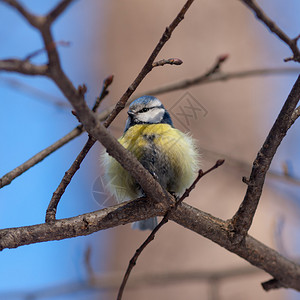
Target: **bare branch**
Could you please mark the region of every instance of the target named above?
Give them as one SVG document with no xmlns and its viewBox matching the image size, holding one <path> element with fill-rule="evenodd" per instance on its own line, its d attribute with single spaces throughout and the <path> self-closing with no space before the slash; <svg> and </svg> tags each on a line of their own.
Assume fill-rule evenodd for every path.
<svg viewBox="0 0 300 300">
<path fill-rule="evenodd" d="M 56 240 L 60 240 L 77 236 L 88 235 L 97 231 L 117 226 L 160 215 L 163 216 L 167 209 L 160 203 L 155 204 L 152 199 L 146 198 L 141 198 L 133 201 L 124 202 L 115 206 L 74 217 L 65 219 L 57 220 L 51 223 L 45 223 L 36 225 L 5 229 L 0 230 L 0 251 L 7 248 L 16 248 L 20 246 L 47 241 Z"/>
<path fill-rule="evenodd" d="M 158 95 L 178 90 L 186 89 L 195 86 L 203 84 L 230 80 L 235 79 L 240 79 L 249 77 L 270 75 L 293 74 L 299 74 L 300 70 L 299 68 L 265 68 L 259 69 L 240 71 L 228 72 L 222 72 L 220 71 L 214 74 L 206 75 L 211 72 L 209 71 L 201 75 L 193 78 L 187 79 L 182 80 L 176 83 L 167 84 L 163 86 L 146 91 L 136 96 L 137 97 L 145 94 L 154 95 Z M 210 70 L 214 69 L 212 67 Z"/>
<path fill-rule="evenodd" d="M 26 56 L 24 60 L 27 60 L 25 61 L 32 59 L 32 58 L 37 56 L 47 50 L 44 46 L 43 48 L 37 50 L 33 52 Z M 52 46 L 52 47 L 57 45 L 62 46 L 70 46 L 71 43 L 70 42 L 61 40 L 62 41 L 53 42 L 53 45 L 48 45 L 48 48 Z"/>
<path fill-rule="evenodd" d="M 123 203 L 112 207 L 71 218 L 57 220 L 50 224 L 41 224 L 0 230 L 0 250 L 8 248 L 16 248 L 20 246 L 41 242 L 64 239 L 83 235 L 87 235 L 97 231 L 145 219 L 156 216 L 163 216 L 169 209 L 169 204 L 155 204 L 150 198 L 141 198 L 136 200 Z M 171 213 L 170 219 L 183 226 L 211 240 L 230 251 L 238 255 L 259 268 L 264 270 L 279 281 L 286 287 L 293 288 L 300 291 L 300 266 L 283 257 L 279 253 L 247 235 L 242 243 L 238 245 L 234 244 L 230 237 L 230 230 L 228 227 L 228 222 L 223 221 L 184 203 L 182 203 L 176 210 Z"/>
<path fill-rule="evenodd" d="M 0 71 L 15 72 L 28 75 L 46 75 L 48 71 L 48 66 L 46 65 L 35 65 L 26 60 L 12 59 L 6 59 L 4 60 L 0 60 Z"/>
<path fill-rule="evenodd" d="M 60 2 L 51 12 L 47 14 L 47 21 L 49 27 L 65 10 L 70 4 L 74 0 L 64 0 Z"/>
<path fill-rule="evenodd" d="M 112 84 L 114 76 L 112 75 L 110 75 L 104 80 L 102 90 L 99 97 L 97 98 L 95 103 L 92 109 L 93 112 L 96 112 L 101 102 L 105 97 L 108 93 L 108 87 Z"/>
<path fill-rule="evenodd" d="M 154 89 L 142 93 L 136 96 L 138 97 L 146 94 L 153 95 L 157 95 L 183 89 L 197 85 L 216 82 L 249 77 L 255 76 L 276 75 L 294 73 L 299 74 L 300 70 L 299 68 L 271 68 L 269 69 L 258 69 L 225 73 L 221 72 L 215 73 L 208 77 L 204 74 L 191 79 L 184 80 L 174 84 L 170 84 Z M 0 188 L 10 183 L 14 179 L 30 168 L 67 143 L 85 131 L 81 128 L 79 131 L 77 127 L 61 139 L 57 141 L 52 145 L 38 153 L 27 161 L 25 162 L 26 166 L 21 165 L 5 175 L 0 180 Z M 110 107 L 106 110 L 101 112 L 98 116 L 99 121 L 104 121 L 114 108 Z M 297 179 L 289 178 L 284 178 L 280 174 L 271 173 L 278 179 L 287 179 L 293 183 L 298 184 Z M 290 125 L 297 119 L 300 114 L 300 110 L 298 107 L 292 117 L 293 122 Z M 14 72 L 18 72 L 18 68 L 15 68 Z M 0 71 L 1 69 L 1 61 L 0 62 Z M 213 66 L 210 70 L 214 68 Z"/>
<path fill-rule="evenodd" d="M 49 155 L 70 141 L 81 134 L 83 132 L 83 128 L 82 125 L 79 125 L 66 135 L 62 138 L 51 145 L 45 149 L 39 152 L 24 163 L 3 176 L 0 180 L 0 188 L 1 188 L 9 184 L 16 178 L 32 167 L 40 162 Z"/>
<path fill-rule="evenodd" d="M 226 155 L 226 154 L 201 147 L 201 152 L 207 160 L 211 161 L 215 161 L 218 157 L 223 157 L 226 161 L 227 168 L 228 167 L 238 169 L 243 172 L 248 172 L 250 171 L 253 165 L 247 162 L 236 158 L 230 155 Z M 293 184 L 297 186 L 300 186 L 300 178 L 294 177 L 294 176 L 290 174 L 286 174 L 283 172 L 281 173 L 277 171 L 271 170 L 269 170 L 267 179 L 272 179 L 276 180 L 290 184 Z"/>
<path fill-rule="evenodd" d="M 89 137 L 88 140 L 70 167 L 65 173 L 59 185 L 53 194 L 47 209 L 46 214 L 45 220 L 47 223 L 52 222 L 55 220 L 56 216 L 57 207 L 61 198 L 76 172 L 78 171 L 82 162 L 91 148 L 95 143 L 95 139 Z"/>
<path fill-rule="evenodd" d="M 122 298 L 123 293 L 131 272 L 133 268 L 136 264 L 136 262 L 138 258 L 141 254 L 142 252 L 153 239 L 154 241 L 155 235 L 158 231 L 164 224 L 168 222 L 169 216 L 173 210 L 176 210 L 178 206 L 182 203 L 184 199 L 188 197 L 190 193 L 195 187 L 201 178 L 207 174 L 220 166 L 224 163 L 224 160 L 218 160 L 215 165 L 205 172 L 201 171 L 200 169 L 197 177 L 189 188 L 187 188 L 183 195 L 182 195 L 178 201 L 176 201 L 174 206 L 169 209 L 160 222 L 153 230 L 147 238 L 142 244 L 136 251 L 134 255 L 129 262 L 129 264 L 125 273 L 121 284 L 118 293 L 117 300 L 121 300 Z"/>
<path fill-rule="evenodd" d="M 243 258 L 253 265 L 258 267 L 266 271 L 279 281 L 286 287 L 291 287 L 299 291 L 300 291 L 300 266 L 282 256 L 274 250 L 264 245 L 252 237 L 248 235 L 244 238 L 243 242 L 239 244 L 232 243 L 230 224 L 201 211 L 184 203 L 171 213 L 170 219 L 183 226 L 213 241 L 221 246 Z"/>
<path fill-rule="evenodd" d="M 41 32 L 48 55 L 49 61 L 49 75 L 61 90 L 65 96 L 71 103 L 75 109 L 76 113 L 83 125 L 94 138 L 100 141 L 107 148 L 107 152 L 117 159 L 126 170 L 131 171 L 132 175 L 141 186 L 145 192 L 153 196 L 152 199 L 165 199 L 166 195 L 160 186 L 152 177 L 149 173 L 134 156 L 121 146 L 116 139 L 112 137 L 104 127 L 97 119 L 94 113 L 89 109 L 84 100 L 84 95 L 75 89 L 73 85 L 61 68 L 58 54 L 54 44 L 50 28 L 45 22 L 38 27 Z M 137 80 L 135 82 L 136 88 L 152 67 L 152 63 L 158 53 L 164 44 L 170 37 L 171 33 L 182 19 L 185 12 L 193 1 L 189 0 L 181 11 L 181 12 L 166 31 L 159 44 L 148 60 L 150 63 L 150 69 L 144 68 L 144 74 L 140 73 Z M 110 119 L 110 122 L 113 120 L 120 110 Z M 122 100 L 127 100 L 125 95 Z M 133 90 L 127 95 L 130 96 Z M 110 123 L 105 124 L 107 127 Z"/>
<path fill-rule="evenodd" d="M 251 175 L 249 180 L 247 179 L 248 188 L 243 201 L 238 210 L 231 221 L 233 238 L 238 244 L 241 241 L 248 231 L 251 225 L 262 191 L 266 175 L 276 151 L 287 132 L 290 127 L 291 118 L 300 97 L 300 75 L 294 85 L 274 124 L 269 133 L 253 164 Z"/>
<path fill-rule="evenodd" d="M 186 12 L 194 0 L 188 0 L 177 16 L 171 24 L 166 30 L 144 66 L 139 74 L 132 84 L 118 102 L 114 110 L 106 120 L 103 126 L 97 119 L 94 113 L 90 110 L 85 102 L 82 94 L 78 92 L 62 70 L 59 63 L 55 57 L 58 52 L 52 53 L 53 60 L 49 52 L 49 62 L 50 76 L 73 106 L 78 117 L 89 134 L 102 143 L 106 148 L 108 153 L 112 156 L 123 166 L 125 170 L 129 171 L 135 180 L 139 183 L 146 194 L 157 201 L 170 201 L 168 194 L 165 193 L 159 183 L 155 181 L 151 175 L 136 158 L 135 156 L 119 144 L 119 142 L 104 128 L 110 125 L 119 112 L 123 109 L 129 97 L 134 91 L 143 79 L 152 69 L 152 64 L 159 52 L 170 37 L 173 31 L 183 18 Z M 42 32 L 45 44 L 52 40 L 50 32 L 46 32 L 49 36 L 46 37 L 44 32 Z"/>
<path fill-rule="evenodd" d="M 91 148 L 92 148 L 96 141 L 93 137 L 89 137 L 88 140 L 74 161 L 71 166 L 65 173 L 59 185 L 53 194 L 47 209 L 46 213 L 45 222 L 52 222 L 55 220 L 57 207 L 62 196 L 73 177 L 80 167 L 82 162 Z M 113 80 L 113 76 L 108 76 L 103 82 L 102 90 L 99 97 L 96 100 L 92 110 L 94 112 L 96 111 L 102 101 L 108 93 L 108 88 Z"/>
<path fill-rule="evenodd" d="M 60 58 L 57 51 L 55 42 L 54 42 L 50 28 L 51 27 L 45 26 L 43 26 L 40 30 L 48 56 L 48 60 L 49 72 L 57 72 L 60 68 L 61 70 L 60 63 Z M 52 74 L 48 76 L 53 76 L 53 74 Z"/>
<path fill-rule="evenodd" d="M 36 16 L 28 12 L 21 4 L 14 0 L 1 0 L 10 5 L 19 11 L 23 16 L 31 25 L 39 30 L 42 36 L 44 42 L 45 48 L 47 51 L 49 62 L 49 71 L 53 70 L 52 65 L 60 65 L 59 55 L 58 55 L 55 42 L 53 40 L 52 33 L 51 35 L 50 27 L 53 22 L 68 6 L 73 0 L 64 0 L 59 3 L 48 15 L 44 16 Z"/>
<path fill-rule="evenodd" d="M 183 7 L 179 13 L 170 25 L 166 29 L 144 66 L 136 78 L 126 91 L 118 102 L 116 106 L 104 123 L 105 127 L 108 127 L 115 118 L 119 113 L 125 106 L 129 98 L 133 93 L 141 82 L 145 77 L 152 69 L 153 67 L 152 65 L 155 59 L 165 44 L 170 38 L 172 33 L 178 25 L 184 18 L 185 14 L 193 2 L 195 0 L 188 0 Z"/>
<path fill-rule="evenodd" d="M 45 22 L 45 18 L 36 16 L 28 12 L 18 1 L 14 0 L 0 0 L 1 1 L 9 5 L 17 10 L 32 26 L 36 28 L 40 28 L 43 24 Z"/>
<path fill-rule="evenodd" d="M 297 62 L 300 62 L 300 52 L 298 47 L 297 46 L 297 42 L 299 38 L 299 37 L 294 38 L 296 39 L 291 39 L 276 25 L 274 21 L 270 19 L 258 5 L 254 0 L 240 0 L 253 11 L 258 19 L 262 21 L 269 29 L 272 32 L 277 35 L 278 38 L 288 45 L 293 53 L 293 57 L 285 59 L 285 61 L 293 60 Z"/>
<path fill-rule="evenodd" d="M 177 90 L 184 89 L 189 87 L 207 82 L 208 82 L 212 79 L 214 74 L 219 74 L 220 69 L 222 64 L 227 60 L 229 56 L 226 53 L 225 55 L 221 55 L 217 57 L 216 61 L 208 71 L 201 75 L 191 79 L 186 79 L 179 82 L 178 83 L 170 84 L 144 92 L 143 94 L 156 95 L 174 91 Z M 224 79 L 219 79 L 222 80 Z"/>
</svg>

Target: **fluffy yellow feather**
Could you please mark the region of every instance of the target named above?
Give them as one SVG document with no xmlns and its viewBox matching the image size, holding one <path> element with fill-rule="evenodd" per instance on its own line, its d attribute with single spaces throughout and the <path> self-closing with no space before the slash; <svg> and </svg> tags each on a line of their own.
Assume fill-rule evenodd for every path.
<svg viewBox="0 0 300 300">
<path fill-rule="evenodd" d="M 183 133 L 167 124 L 141 124 L 130 127 L 119 140 L 122 145 L 131 152 L 140 160 L 149 147 L 149 136 L 152 140 L 151 141 L 165 156 L 169 160 L 168 164 L 172 170 L 174 177 L 168 181 L 165 187 L 168 191 L 174 193 L 179 196 L 183 194 L 186 188 L 190 186 L 194 179 L 196 178 L 199 167 L 199 156 L 193 139 L 188 135 Z M 105 176 L 109 186 L 110 192 L 114 194 L 118 202 L 120 202 L 142 196 L 134 180 L 128 172 L 113 158 L 106 153 L 104 153 L 101 158 L 105 165 L 106 172 Z"/>
<path fill-rule="evenodd" d="M 128 112 L 128 117 L 123 136 L 118 140 L 125 148 L 132 152 L 145 168 L 156 178 L 163 188 L 179 197 L 184 193 L 185 189 L 189 187 L 197 175 L 200 159 L 194 141 L 191 136 L 180 131 L 174 128 L 170 115 L 159 100 L 152 96 L 142 96 L 131 103 Z M 111 193 L 114 194 L 118 202 L 134 199 L 143 195 L 143 191 L 128 172 L 113 158 L 106 153 L 102 154 L 102 161 L 104 164 L 106 181 Z M 155 217 L 147 220 L 142 220 L 134 223 L 132 228 L 143 230 L 156 228 L 157 218 Z"/>
</svg>

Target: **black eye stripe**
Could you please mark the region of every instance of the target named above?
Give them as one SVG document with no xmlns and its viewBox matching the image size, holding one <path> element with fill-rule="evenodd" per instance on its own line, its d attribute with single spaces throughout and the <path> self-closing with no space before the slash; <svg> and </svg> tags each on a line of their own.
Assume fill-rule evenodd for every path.
<svg viewBox="0 0 300 300">
<path fill-rule="evenodd" d="M 153 107 L 145 107 L 137 112 L 139 113 L 148 112 L 148 111 L 153 109 L 156 108 L 163 108 L 160 106 L 155 106 Z"/>
</svg>

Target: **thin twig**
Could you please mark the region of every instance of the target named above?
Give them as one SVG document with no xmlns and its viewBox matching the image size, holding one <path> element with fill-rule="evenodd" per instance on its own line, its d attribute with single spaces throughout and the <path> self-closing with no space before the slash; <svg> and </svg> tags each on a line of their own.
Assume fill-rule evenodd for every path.
<svg viewBox="0 0 300 300">
<path fill-rule="evenodd" d="M 270 19 L 254 0 L 240 0 L 253 11 L 258 19 L 262 21 L 269 29 L 272 32 L 277 35 L 277 37 L 283 41 L 284 43 L 288 45 L 293 53 L 293 56 L 289 58 L 284 59 L 284 61 L 288 61 L 292 60 L 298 62 L 300 62 L 300 52 L 298 47 L 297 46 L 297 42 L 299 38 L 299 36 L 293 39 L 289 38 L 286 33 L 281 30 L 275 23 L 274 21 Z"/>
<path fill-rule="evenodd" d="M 33 52 L 25 57 L 24 61 L 27 61 L 41 54 L 47 50 L 44 46 L 43 48 L 37 50 Z M 58 42 L 54 42 L 50 45 L 47 45 L 48 48 L 52 48 L 51 47 L 59 45 L 60 46 L 66 46 L 64 47 L 70 46 L 71 43 L 66 41 L 56 41 Z"/>
<path fill-rule="evenodd" d="M 49 26 L 57 19 L 74 0 L 64 0 L 59 3 L 58 4 L 51 12 L 47 14 L 47 22 Z"/>
<path fill-rule="evenodd" d="M 184 18 L 185 14 L 191 5 L 195 0 L 188 0 L 183 7 L 171 24 L 167 27 L 155 48 L 154 49 L 151 54 L 144 66 L 136 78 L 123 95 L 118 102 L 113 110 L 104 123 L 105 127 L 108 127 L 115 118 L 119 113 L 125 106 L 129 98 L 133 93 L 147 74 L 151 71 L 153 67 L 152 65 L 155 59 L 165 44 L 170 38 L 172 33 L 178 25 Z"/>
<path fill-rule="evenodd" d="M 189 188 L 186 189 L 184 193 L 180 198 L 180 199 L 176 201 L 173 207 L 167 211 L 163 218 L 160 222 L 153 230 L 147 238 L 142 244 L 136 251 L 134 255 L 131 259 L 128 266 L 123 278 L 121 285 L 118 292 L 117 300 L 121 300 L 127 282 L 129 278 L 131 272 L 133 268 L 136 264 L 136 262 L 138 258 L 142 252 L 153 239 L 154 241 L 155 235 L 158 231 L 164 224 L 168 222 L 169 217 L 172 211 L 177 209 L 177 207 L 181 204 L 184 199 L 188 197 L 190 193 L 195 187 L 201 178 L 207 174 L 220 166 L 224 163 L 224 160 L 218 160 L 213 167 L 204 172 L 200 169 L 197 177 Z"/>
<path fill-rule="evenodd" d="M 57 220 L 50 224 L 40 224 L 0 230 L 0 251 L 7 248 L 16 248 L 24 245 L 88 235 L 98 231 L 134 222 L 156 216 L 164 216 L 170 207 L 167 203 L 155 203 L 149 198 L 141 198 L 135 200 L 119 204 L 114 206 L 75 217 Z M 199 210 L 183 202 L 170 216 L 170 220 L 209 239 L 230 251 L 238 255 L 252 264 L 265 271 L 282 282 L 287 287 L 300 291 L 300 266 L 285 258 L 277 252 L 248 235 L 246 237 L 243 243 L 237 245 L 233 244 L 230 238 L 230 231 L 228 228 L 228 222 L 217 218 L 209 214 Z"/>
<path fill-rule="evenodd" d="M 103 83 L 103 87 L 100 95 L 96 100 L 96 101 L 92 109 L 93 112 L 96 112 L 101 102 L 105 97 L 108 93 L 108 87 L 112 84 L 114 76 L 112 74 L 105 79 Z"/>
<path fill-rule="evenodd" d="M 217 82 L 250 77 L 254 76 L 275 75 L 294 73 L 299 74 L 300 70 L 299 68 L 272 68 L 268 69 L 259 69 L 222 73 L 224 72 L 217 72 L 208 77 L 206 76 L 207 72 L 203 75 L 198 76 L 190 79 L 180 81 L 179 83 L 170 84 L 157 88 L 149 90 L 137 95 L 137 97 L 147 94 L 152 95 L 158 95 L 178 90 L 184 89 L 201 84 Z M 84 132 L 81 126 L 75 128 L 65 136 L 48 147 L 38 153 L 24 163 L 16 168 L 0 178 L 0 188 L 6 185 L 29 169 L 55 151 Z M 112 111 L 114 107 L 110 107 L 106 110 L 101 112 L 98 116 L 99 120 L 103 122 Z M 300 116 L 300 107 L 295 112 L 292 117 L 293 122 Z M 275 174 L 278 179 L 282 179 L 282 176 Z M 0 59 L 0 71 L 1 69 L 1 61 Z M 15 65 L 14 72 L 17 70 Z M 294 181 L 291 177 L 290 181 Z M 210 70 L 214 68 L 213 66 Z M 296 185 L 297 181 L 295 181 Z"/>
<path fill-rule="evenodd" d="M 82 125 L 80 125 L 76 127 L 70 132 L 62 138 L 57 141 L 53 144 L 43 150 L 39 152 L 22 164 L 0 178 L 0 188 L 1 188 L 9 184 L 16 178 L 22 174 L 26 171 L 40 162 L 52 153 L 78 136 L 84 131 Z"/>
<path fill-rule="evenodd" d="M 114 110 L 106 120 L 103 125 L 99 122 L 95 115 L 88 107 L 82 94 L 77 91 L 61 68 L 60 62 L 55 49 L 52 50 L 53 53 L 48 53 L 49 61 L 49 75 L 72 105 L 78 117 L 88 133 L 94 138 L 101 142 L 106 149 L 109 155 L 115 158 L 122 166 L 126 170 L 131 173 L 132 177 L 139 183 L 144 192 L 156 201 L 169 201 L 158 182 L 155 181 L 151 175 L 136 158 L 135 156 L 123 147 L 120 144 L 106 129 L 125 105 L 128 99 L 143 79 L 152 69 L 152 64 L 159 52 L 170 37 L 173 31 L 183 18 L 186 12 L 194 0 L 188 0 L 172 23 L 165 31 L 159 42 L 153 51 L 146 63 L 137 77 L 118 102 Z M 49 28 L 43 28 L 42 33 L 43 39 L 45 44 L 49 44 L 53 40 Z"/>
<path fill-rule="evenodd" d="M 48 56 L 48 67 L 46 75 L 53 80 L 72 104 L 78 116 L 89 133 L 103 143 L 109 153 L 119 161 L 125 169 L 131 172 L 134 177 L 141 185 L 143 189 L 151 198 L 146 200 L 120 204 L 116 211 L 108 209 L 78 217 L 53 222 L 53 224 L 43 224 L 18 228 L 12 228 L 0 231 L 0 249 L 49 240 L 54 240 L 81 235 L 85 235 L 98 230 L 159 215 L 165 214 L 168 208 L 166 201 L 162 201 L 159 205 L 152 200 L 163 198 L 163 194 L 158 191 L 160 187 L 133 156 L 122 148 L 116 140 L 108 133 L 85 103 L 83 94 L 76 89 L 62 70 L 56 48 L 46 47 L 53 42 L 49 21 L 46 17 L 30 15 L 20 4 L 12 0 L 2 0 L 16 8 L 28 21 L 41 32 Z M 246 259 L 251 263 L 265 270 L 287 286 L 300 290 L 299 283 L 300 267 L 283 258 L 275 251 L 265 246 L 249 236 L 245 236 L 243 243 L 236 245 L 229 237 L 231 230 L 229 222 L 220 220 L 182 203 L 177 209 L 172 211 L 170 218 L 176 222 L 201 234 Z M 132 85 L 128 89 L 118 103 L 115 111 L 108 120 L 109 125 L 124 106 L 130 96 L 144 77 L 146 72 L 152 68 L 152 63 L 163 45 L 171 36 L 170 28 L 175 28 L 182 19 L 188 7 L 184 7 L 178 16 L 167 29 L 156 48 L 157 53 L 153 52 L 144 68 Z M 64 9 L 64 5 L 60 13 L 54 15 L 55 19 Z M 187 1 L 186 6 L 190 5 L 193 1 Z M 70 3 L 70 1 L 62 1 L 61 3 Z"/>
<path fill-rule="evenodd" d="M 53 144 L 39 152 L 25 162 L 14 169 L 0 178 L 0 188 L 1 188 L 11 183 L 12 181 L 37 164 L 54 152 L 59 149 L 66 144 L 82 134 L 86 130 L 84 130 L 82 125 L 79 125 L 76 127 L 62 138 L 58 140 Z M 104 121 L 107 116 L 111 110 L 106 110 L 101 112 L 98 116 L 99 121 Z"/>
<path fill-rule="evenodd" d="M 253 167 L 251 173 L 250 178 L 244 181 L 248 184 L 247 192 L 238 210 L 231 220 L 232 230 L 232 237 L 236 243 L 240 243 L 247 233 L 250 227 L 260 199 L 266 175 L 276 151 L 287 132 L 290 127 L 291 118 L 300 97 L 300 75 L 294 85 L 274 124 L 269 133 L 253 164 Z"/>
<path fill-rule="evenodd" d="M 213 83 L 217 82 L 230 80 L 235 79 L 240 79 L 254 76 L 277 75 L 293 73 L 298 74 L 300 73 L 300 68 L 263 68 L 261 69 L 247 70 L 243 71 L 223 72 L 220 71 L 214 74 L 206 75 L 211 72 L 209 71 L 204 74 L 189 79 L 185 79 L 175 83 L 167 84 L 157 88 L 149 90 L 137 95 L 136 98 L 145 94 L 154 95 L 159 95 L 178 90 L 186 89 L 195 86 L 202 84 Z M 210 70 L 214 69 L 212 67 Z"/>
<path fill-rule="evenodd" d="M 26 10 L 18 1 L 12 0 L 0 0 L 0 1 L 5 3 L 16 9 L 31 25 L 37 28 L 40 26 L 43 21 L 41 18 L 39 21 L 38 17 L 35 16 Z"/>
<path fill-rule="evenodd" d="M 276 75 L 294 73 L 300 73 L 300 68 L 275 68 L 273 69 L 258 69 L 225 73 L 221 72 L 216 73 L 209 77 L 205 76 L 207 72 L 203 75 L 190 79 L 184 80 L 174 84 L 168 84 L 164 86 L 141 93 L 137 97 L 147 94 L 152 95 L 157 95 L 188 88 L 197 85 L 216 82 L 249 77 L 253 76 Z M 81 126 L 75 128 L 65 136 L 48 147 L 38 153 L 24 163 L 0 178 L 0 188 L 6 185 L 29 169 L 52 153 L 60 148 L 64 145 L 78 136 L 84 131 Z M 106 111 L 102 111 L 98 116 L 100 121 L 104 121 L 111 112 L 114 107 L 109 107 Z M 300 108 L 297 108 L 293 114 L 292 118 L 293 122 L 289 125 L 291 126 L 295 120 L 300 116 Z M 274 174 L 278 180 L 287 179 L 277 174 Z M 293 178 L 289 178 L 289 181 L 299 184 Z M 0 70 L 1 68 L 1 60 L 0 62 Z"/>
<path fill-rule="evenodd" d="M 46 75 L 48 71 L 48 66 L 46 65 L 37 65 L 33 64 L 26 60 L 12 59 L 6 59 L 4 60 L 0 60 L 0 71 L 15 72 L 22 74 L 35 76 L 38 75 Z"/>
<path fill-rule="evenodd" d="M 227 167 L 231 167 L 232 168 L 237 169 L 243 172 L 248 172 L 250 171 L 253 165 L 247 162 L 236 158 L 230 155 L 219 152 L 201 147 L 201 152 L 207 160 L 214 161 L 219 157 L 223 157 L 225 158 Z M 284 173 L 269 169 L 267 179 L 272 179 L 290 184 L 297 185 L 295 186 L 300 186 L 300 178 L 292 175 L 288 175 Z"/>
<path fill-rule="evenodd" d="M 149 198 L 141 198 L 133 201 L 119 204 L 114 206 L 75 217 L 57 220 L 50 224 L 40 224 L 0 230 L 0 251 L 9 248 L 15 248 L 25 245 L 49 241 L 60 240 L 73 237 L 88 235 L 98 231 L 130 223 L 157 216 L 164 216 L 166 212 L 170 209 L 168 203 L 155 203 Z M 183 202 L 170 216 L 170 220 L 207 238 L 241 257 L 281 281 L 285 286 L 300 291 L 300 266 L 284 257 L 274 250 L 270 248 L 248 235 L 246 237 L 243 243 L 237 245 L 233 244 L 230 238 L 230 231 L 228 227 L 228 222 L 217 218 L 209 214 L 199 210 Z"/>
<path fill-rule="evenodd" d="M 80 167 L 81 164 L 84 159 L 91 148 L 94 144 L 96 140 L 90 137 L 89 136 L 88 140 L 70 167 L 65 173 L 59 185 L 53 194 L 53 195 L 48 206 L 46 213 L 45 222 L 48 223 L 52 222 L 55 220 L 56 216 L 57 207 L 61 198 L 65 191 L 65 190 L 71 181 L 73 177 Z"/>
<path fill-rule="evenodd" d="M 96 140 L 90 136 L 88 140 L 74 161 L 71 166 L 65 173 L 59 185 L 53 194 L 47 209 L 46 214 L 45 220 L 47 223 L 55 221 L 57 207 L 62 196 L 73 177 L 79 168 L 82 162 L 91 148 L 95 144 Z M 103 100 L 108 93 L 108 88 L 111 84 L 113 80 L 113 76 L 111 75 L 106 78 L 103 82 L 102 90 L 99 97 L 97 98 L 93 107 L 91 111 L 95 112 L 99 106 L 101 101 Z"/>
</svg>

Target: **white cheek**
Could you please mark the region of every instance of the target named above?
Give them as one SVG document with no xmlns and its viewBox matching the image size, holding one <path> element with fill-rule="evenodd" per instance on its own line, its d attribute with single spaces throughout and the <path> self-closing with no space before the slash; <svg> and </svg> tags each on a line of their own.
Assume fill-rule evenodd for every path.
<svg viewBox="0 0 300 300">
<path fill-rule="evenodd" d="M 157 112 L 156 110 L 154 114 L 150 116 L 149 122 L 153 123 L 157 123 L 161 121 L 163 117 L 164 113 L 164 110 L 158 110 Z"/>
</svg>

